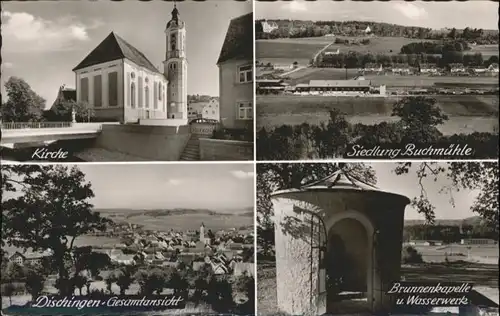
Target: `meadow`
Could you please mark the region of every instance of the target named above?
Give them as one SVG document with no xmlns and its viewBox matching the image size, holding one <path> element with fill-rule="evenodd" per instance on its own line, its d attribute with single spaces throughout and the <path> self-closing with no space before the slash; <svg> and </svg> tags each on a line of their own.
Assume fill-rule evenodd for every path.
<svg viewBox="0 0 500 316">
<path fill-rule="evenodd" d="M 380 98 L 376 97 L 335 97 L 283 95 L 279 96 L 257 96 L 257 129 L 264 127 L 273 128 L 285 125 L 298 125 L 305 123 L 316 125 L 329 120 L 328 112 L 335 108 L 345 114 L 348 121 L 352 123 L 374 124 L 395 121 L 399 118 L 391 116 L 393 104 L 397 101 L 397 97 Z M 498 96 L 478 96 L 468 95 L 456 96 L 440 95 L 434 97 L 437 101 L 438 106 L 449 116 L 449 120 L 439 127 L 443 134 L 450 135 L 457 133 L 486 132 L 493 132 L 498 126 Z"/>
<path fill-rule="evenodd" d="M 331 43 L 332 39 L 321 37 L 319 38 L 276 39 L 272 40 L 256 40 L 256 58 L 259 62 L 277 64 L 291 64 L 296 61 L 301 65 L 307 65 L 316 53 L 327 45 Z"/>
<path fill-rule="evenodd" d="M 486 59 L 492 56 L 499 56 L 499 45 L 475 45 L 477 46 L 472 46 L 470 51 L 466 52 L 472 54 L 476 53 L 480 53 L 482 54 L 484 59 Z"/>
</svg>

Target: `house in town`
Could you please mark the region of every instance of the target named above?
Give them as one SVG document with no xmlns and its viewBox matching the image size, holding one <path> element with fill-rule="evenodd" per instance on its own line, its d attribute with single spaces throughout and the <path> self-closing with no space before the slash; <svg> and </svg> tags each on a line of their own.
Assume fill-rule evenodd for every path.
<svg viewBox="0 0 500 316">
<path fill-rule="evenodd" d="M 58 93 L 55 100 L 50 108 L 51 109 L 60 104 L 67 102 L 76 102 L 77 99 L 76 94 L 76 89 L 68 87 L 64 84 L 60 86 Z"/>
<path fill-rule="evenodd" d="M 212 120 L 219 121 L 220 119 L 219 102 L 217 98 L 213 98 L 205 104 L 201 111 L 201 115 L 203 119 L 207 119 Z"/>
<path fill-rule="evenodd" d="M 217 63 L 219 70 L 219 87 L 220 119 L 223 126 L 228 129 L 238 129 L 243 130 L 253 126 L 253 68 L 254 64 L 253 57 L 253 12 L 231 20 L 225 37 Z"/>
</svg>

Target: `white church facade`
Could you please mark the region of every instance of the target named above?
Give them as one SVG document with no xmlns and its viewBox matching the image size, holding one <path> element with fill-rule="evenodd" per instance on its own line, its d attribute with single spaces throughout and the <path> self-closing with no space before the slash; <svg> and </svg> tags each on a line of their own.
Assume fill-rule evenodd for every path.
<svg viewBox="0 0 500 316">
<path fill-rule="evenodd" d="M 165 31 L 166 39 L 166 50 L 163 73 L 159 71 L 154 65 L 143 53 L 120 37 L 112 32 L 73 69 L 76 81 L 76 101 L 87 103 L 89 107 L 94 109 L 96 119 L 100 121 L 118 121 L 124 123 L 137 123 L 150 120 L 163 120 L 168 125 L 184 125 L 188 124 L 187 97 L 187 81 L 186 36 L 185 23 L 179 19 L 179 12 L 174 4 L 171 20 L 167 24 Z"/>
</svg>

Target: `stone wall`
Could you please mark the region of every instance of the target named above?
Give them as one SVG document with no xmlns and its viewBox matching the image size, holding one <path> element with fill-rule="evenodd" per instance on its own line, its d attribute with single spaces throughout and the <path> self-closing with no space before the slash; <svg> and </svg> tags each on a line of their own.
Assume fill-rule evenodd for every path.
<svg viewBox="0 0 500 316">
<path fill-rule="evenodd" d="M 189 126 L 183 126 L 178 127 L 170 126 L 151 126 L 129 125 L 103 125 L 101 133 L 95 142 L 95 147 L 128 155 L 139 157 L 146 160 L 159 161 L 174 161 L 179 160 L 181 154 L 189 139 Z"/>
<path fill-rule="evenodd" d="M 253 160 L 253 143 L 244 141 L 222 140 L 216 139 L 200 138 L 200 159 L 203 161 L 238 161 Z"/>
</svg>

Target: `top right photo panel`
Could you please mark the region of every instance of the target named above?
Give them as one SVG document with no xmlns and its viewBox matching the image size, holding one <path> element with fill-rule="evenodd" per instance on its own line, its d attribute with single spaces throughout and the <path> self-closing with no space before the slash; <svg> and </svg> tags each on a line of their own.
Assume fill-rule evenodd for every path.
<svg viewBox="0 0 500 316">
<path fill-rule="evenodd" d="M 320 1 L 311 2 L 299 1 L 255 2 L 256 70 L 256 107 L 257 159 L 266 161 L 291 160 L 362 159 L 494 159 L 498 158 L 499 124 L 499 53 L 498 2 L 477 0 L 459 2 L 399 1 L 380 2 L 350 1 Z"/>
</svg>

